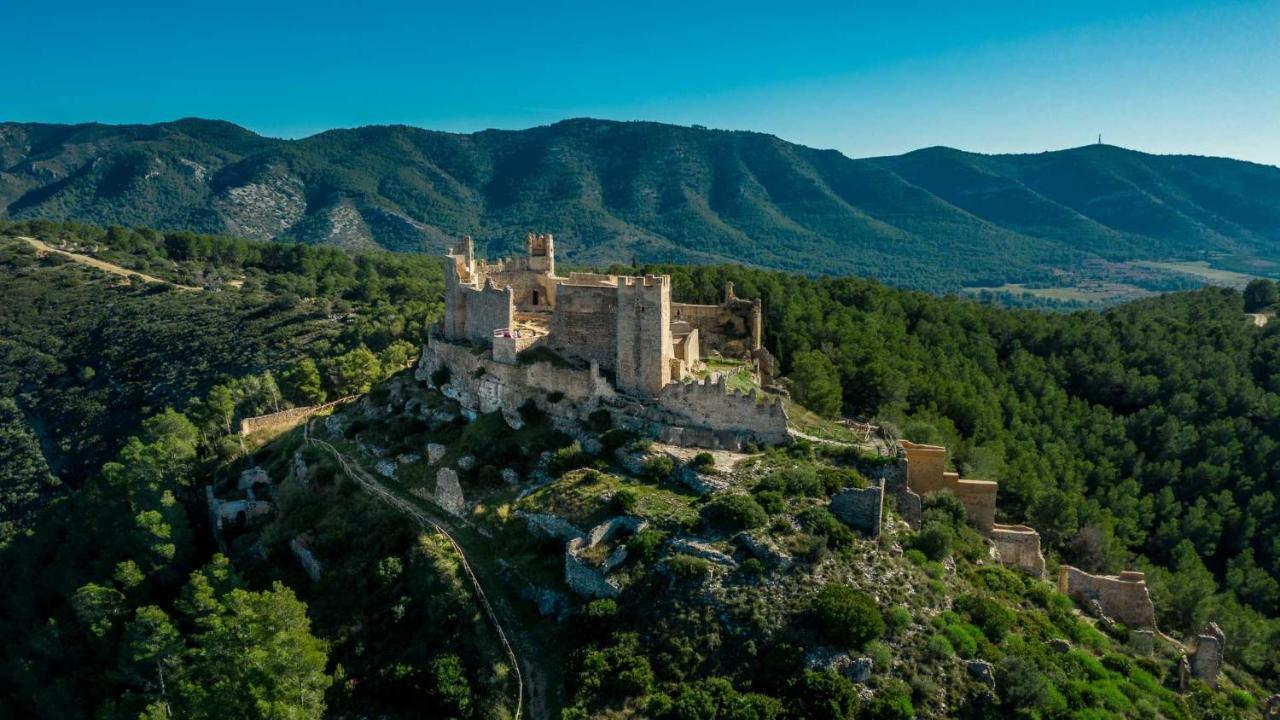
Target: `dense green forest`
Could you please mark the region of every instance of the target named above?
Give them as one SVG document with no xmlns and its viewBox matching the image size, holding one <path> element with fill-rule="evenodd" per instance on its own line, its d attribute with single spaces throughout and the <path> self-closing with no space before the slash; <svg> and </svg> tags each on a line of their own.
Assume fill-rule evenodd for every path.
<svg viewBox="0 0 1280 720">
<path fill-rule="evenodd" d="M 671 272 L 675 296 L 705 302 L 716 301 L 725 280 L 734 280 L 739 297 L 764 297 L 766 345 L 781 359 L 786 372 L 816 351 L 843 391 L 837 405 L 893 423 L 907 439 L 946 444 L 963 475 L 1000 481 L 1000 513 L 1008 520 L 1032 523 L 1062 560 L 1089 570 L 1117 570 L 1130 564 L 1147 570 L 1163 626 L 1181 631 L 1196 630 L 1212 618 L 1231 636 L 1230 654 L 1248 668 L 1276 677 L 1280 670 L 1280 517 L 1276 481 L 1280 474 L 1280 326 L 1258 328 L 1242 319 L 1244 299 L 1238 291 L 1215 288 L 1171 294 L 1099 312 L 1051 313 L 995 308 L 968 301 L 895 290 L 858 278 L 807 279 L 734 267 L 648 266 L 645 272 Z"/>
<path fill-rule="evenodd" d="M 142 225 L 317 244 L 439 252 L 450 239 L 469 232 L 493 257 L 515 248 L 529 229 L 554 232 L 562 259 L 578 263 L 641 262 L 717 263 L 738 262 L 808 274 L 861 274 L 900 286 L 933 291 L 1054 279 L 1052 268 L 1073 268 L 1086 259 L 1201 258 L 1204 253 L 1272 257 L 1280 246 L 1280 168 L 1221 158 L 1152 155 L 1101 144 L 1038 154 L 989 156 L 936 147 L 891 157 L 851 159 L 835 151 L 798 146 L 770 135 L 651 123 L 576 119 L 524 130 L 455 134 L 402 126 L 376 126 L 330 131 L 295 140 L 267 138 L 226 122 L 187 119 L 149 126 L 0 124 L 0 217 L 73 219 L 104 224 Z"/>
</svg>

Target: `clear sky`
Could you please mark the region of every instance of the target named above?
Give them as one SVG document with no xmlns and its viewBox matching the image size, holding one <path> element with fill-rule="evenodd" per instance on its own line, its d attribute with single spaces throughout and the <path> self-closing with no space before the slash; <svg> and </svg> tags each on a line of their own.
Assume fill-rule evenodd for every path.
<svg viewBox="0 0 1280 720">
<path fill-rule="evenodd" d="M 215 2 L 100 0 L 0 0 L 0 120 L 63 122 L 152 122 L 190 116 L 227 119 L 267 135 L 295 137 L 334 127 L 397 123 L 455 131 L 526 127 L 578 116 L 650 120 L 769 132 L 796 142 L 862 156 L 897 153 L 934 144 L 984 152 L 1028 152 L 1086 144 L 1102 133 L 1105 142 L 1153 152 L 1212 154 L 1280 165 L 1280 0 L 1233 2 L 1158 1 L 809 3 L 745 0 L 712 3 L 527 0 L 476 2 L 226 0 Z"/>
</svg>

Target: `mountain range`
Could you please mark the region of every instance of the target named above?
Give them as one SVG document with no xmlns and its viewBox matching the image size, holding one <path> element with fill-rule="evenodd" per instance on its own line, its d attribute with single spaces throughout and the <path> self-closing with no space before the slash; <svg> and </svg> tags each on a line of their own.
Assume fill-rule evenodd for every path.
<svg viewBox="0 0 1280 720">
<path fill-rule="evenodd" d="M 296 140 L 267 138 L 228 122 L 188 119 L 151 125 L 0 123 L 0 217 L 80 220 L 100 224 L 143 225 L 285 241 L 435 253 L 466 233 L 491 255 L 511 251 L 529 230 L 554 232 L 562 258 L 578 265 L 620 262 L 738 262 L 811 274 L 864 274 L 902 285 L 938 290 L 1046 278 L 1051 268 L 1072 267 L 1092 258 L 1115 260 L 1200 257 L 1207 253 L 1267 255 L 1280 254 L 1280 168 L 1229 159 L 1181 155 L 1153 155 L 1102 144 L 1037 154 L 982 155 L 936 146 L 896 156 L 859 159 L 787 142 L 768 134 L 635 122 L 576 119 L 524 130 L 455 134 L 397 125 L 335 130 Z"/>
</svg>

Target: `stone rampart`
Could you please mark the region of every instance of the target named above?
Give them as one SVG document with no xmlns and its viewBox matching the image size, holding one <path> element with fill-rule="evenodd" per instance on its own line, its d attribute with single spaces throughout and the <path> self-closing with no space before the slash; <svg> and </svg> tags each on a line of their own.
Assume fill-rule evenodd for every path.
<svg viewBox="0 0 1280 720">
<path fill-rule="evenodd" d="M 903 440 L 898 442 L 906 454 L 906 476 L 908 488 L 922 496 L 935 492 L 948 492 L 957 497 L 965 508 L 968 520 L 980 531 L 988 535 L 993 530 L 998 483 L 992 481 L 960 479 L 957 473 L 945 471 L 946 447 L 918 444 Z"/>
<path fill-rule="evenodd" d="M 748 441 L 761 445 L 773 445 L 789 443 L 788 420 L 780 398 L 758 403 L 755 394 L 742 394 L 728 390 L 723 376 L 713 380 L 673 383 L 664 388 L 657 398 L 657 404 L 663 410 L 682 417 L 670 425 L 691 430 L 703 429 L 714 433 L 728 432 L 737 439 L 725 445 L 717 441 L 716 445 L 738 449 Z"/>
<path fill-rule="evenodd" d="M 1096 599 L 1104 615 L 1121 621 L 1131 628 L 1142 628 L 1155 627 L 1155 612 L 1145 581 L 1144 573 L 1137 571 L 1125 571 L 1116 576 L 1096 576 L 1070 566 L 1064 565 L 1059 567 L 1058 590 L 1082 605 Z"/>
<path fill-rule="evenodd" d="M 556 305 L 552 313 L 548 343 L 551 348 L 562 354 L 576 356 L 595 361 L 603 368 L 613 368 L 616 361 L 617 324 L 616 319 L 618 297 L 616 286 L 600 285 L 569 285 L 559 287 Z"/>
<path fill-rule="evenodd" d="M 1040 535 L 1032 528 L 1025 525 L 1009 525 L 995 524 L 991 532 L 990 539 L 993 544 L 998 560 L 1003 564 L 1016 567 L 1037 578 L 1045 573 L 1045 559 L 1042 553 Z"/>
<path fill-rule="evenodd" d="M 512 288 L 508 287 L 500 288 L 489 282 L 480 290 L 462 286 L 459 291 L 466 309 L 463 336 L 474 343 L 487 344 L 491 342 L 494 330 L 513 327 L 514 323 L 514 300 Z"/>
<path fill-rule="evenodd" d="M 882 481 L 875 486 L 863 489 L 849 488 L 841 490 L 832 496 L 828 508 L 831 513 L 846 524 L 859 530 L 874 538 L 879 537 L 883 512 L 884 485 Z"/>
<path fill-rule="evenodd" d="M 349 396 L 320 405 L 293 408 L 265 415 L 241 419 L 238 432 L 242 436 L 247 436 L 254 433 L 269 432 L 291 429 L 316 413 L 349 401 L 355 396 Z"/>
</svg>

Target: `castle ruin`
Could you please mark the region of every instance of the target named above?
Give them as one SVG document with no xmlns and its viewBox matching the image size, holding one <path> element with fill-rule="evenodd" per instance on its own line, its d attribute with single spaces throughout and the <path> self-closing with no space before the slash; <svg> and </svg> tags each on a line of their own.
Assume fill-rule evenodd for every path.
<svg viewBox="0 0 1280 720">
<path fill-rule="evenodd" d="M 575 410 L 544 401 L 547 393 L 566 397 L 579 407 L 608 407 L 626 426 L 677 444 L 730 448 L 788 442 L 786 416 L 779 398 L 729 390 L 724 379 L 705 372 L 704 360 L 712 355 L 739 360 L 752 369 L 758 384 L 765 384 L 773 361 L 761 344 L 761 301 L 738 299 L 729 283 L 722 304 L 703 305 L 672 302 L 670 275 L 627 276 L 572 272 L 565 276 L 556 274 L 553 236 L 531 233 L 526 238 L 524 256 L 489 262 L 477 257 L 470 236 L 445 257 L 445 315 L 421 360 L 426 374 L 445 366 L 453 373 L 449 390 L 464 407 L 477 412 L 512 410 L 531 399 L 555 416 L 574 415 Z M 483 353 L 467 359 L 460 346 Z"/>
</svg>

